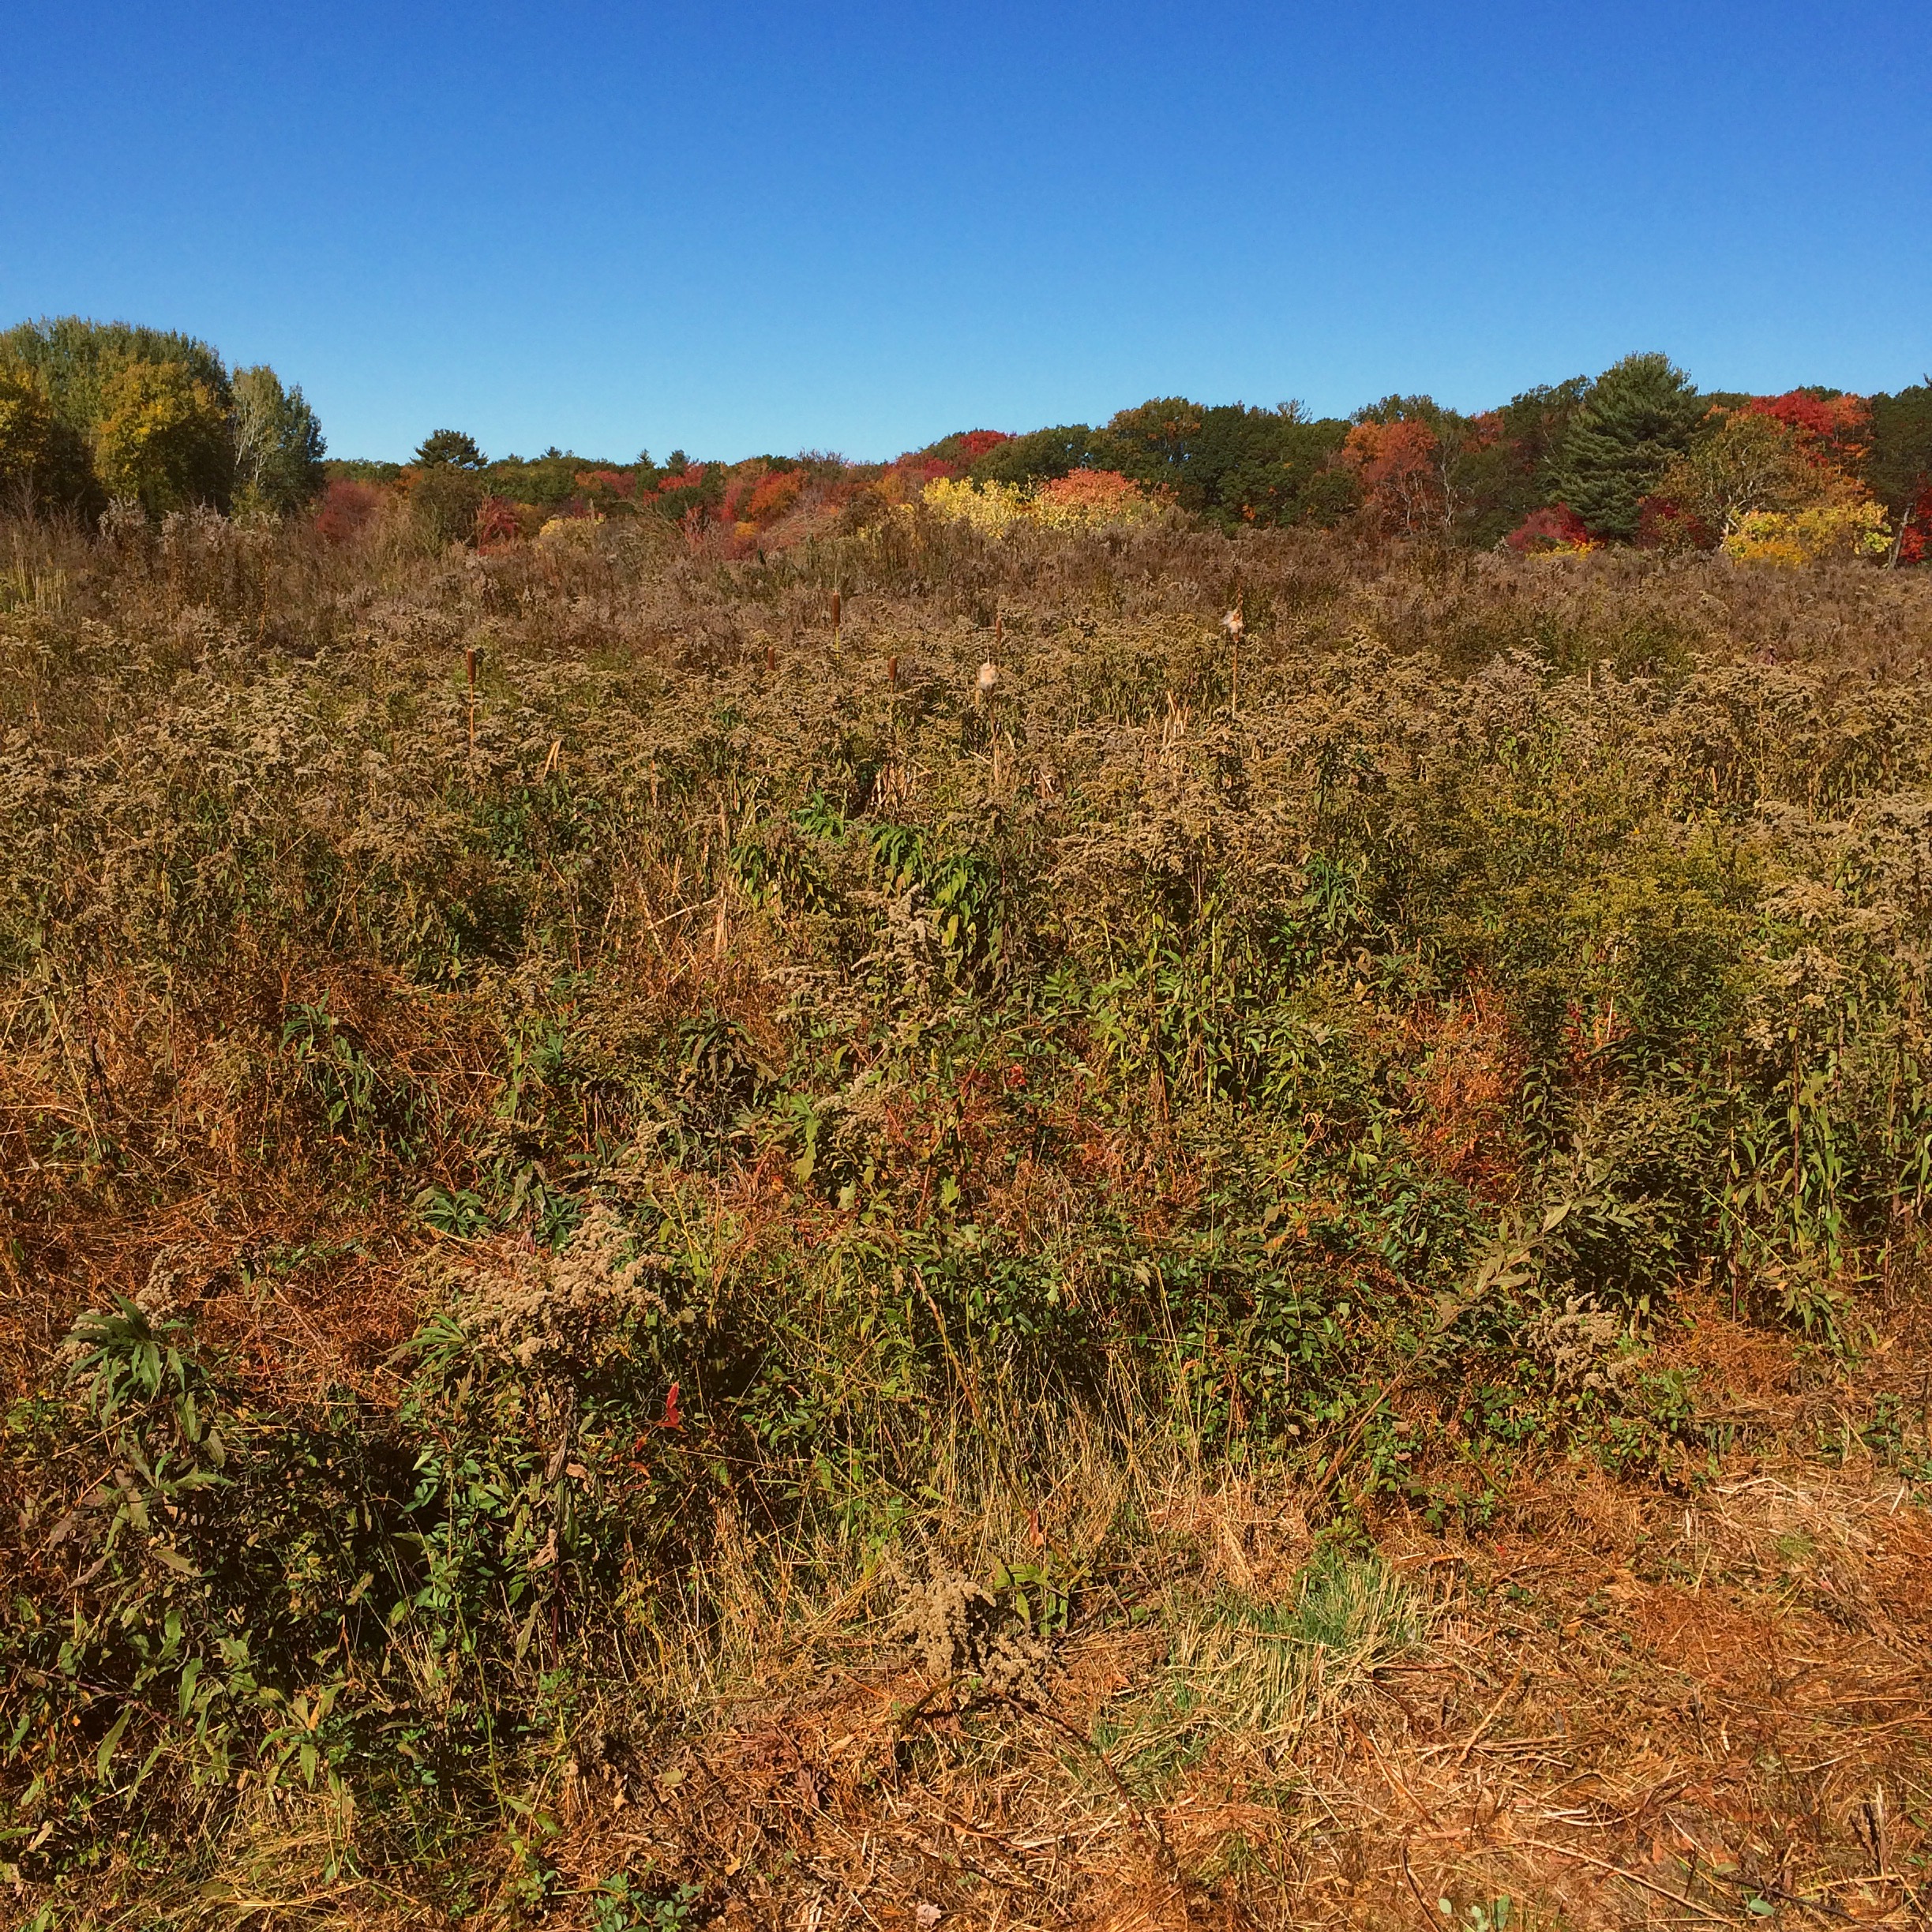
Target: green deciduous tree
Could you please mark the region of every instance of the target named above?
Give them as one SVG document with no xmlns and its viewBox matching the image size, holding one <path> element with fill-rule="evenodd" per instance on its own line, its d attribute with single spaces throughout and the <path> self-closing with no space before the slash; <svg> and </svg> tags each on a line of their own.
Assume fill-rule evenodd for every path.
<svg viewBox="0 0 1932 1932">
<path fill-rule="evenodd" d="M 216 399 L 224 412 L 233 404 L 228 373 L 219 353 L 206 342 L 176 332 L 160 331 L 121 322 L 101 323 L 70 315 L 23 323 L 0 334 L 0 362 L 20 364 L 36 372 L 44 385 L 55 418 L 88 435 L 107 412 L 106 390 L 119 373 L 135 363 L 178 365 Z"/>
<path fill-rule="evenodd" d="M 1492 548 L 1534 512 L 1556 500 L 1556 471 L 1571 418 L 1589 386 L 1588 378 L 1579 376 L 1555 385 L 1542 385 L 1518 394 L 1501 408 L 1475 418 L 1476 434 L 1468 440 L 1460 458 L 1457 480 L 1458 538 L 1475 547 Z"/>
<path fill-rule="evenodd" d="M 31 501 L 93 512 L 109 492 L 138 495 L 152 508 L 167 508 L 176 499 L 226 503 L 231 480 L 216 445 L 227 438 L 213 430 L 234 406 L 229 376 L 219 354 L 207 342 L 178 332 L 69 316 L 24 322 L 0 334 L 0 364 L 29 377 L 44 400 L 47 423 L 27 472 L 14 468 L 15 490 L 28 489 Z M 163 389 L 181 396 L 198 391 L 201 400 L 190 407 L 162 404 Z M 98 445 L 111 417 L 107 444 L 115 477 L 104 475 Z M 130 370 L 171 368 L 174 377 L 129 376 Z M 138 389 L 147 400 L 131 406 L 130 399 Z"/>
<path fill-rule="evenodd" d="M 95 466 L 101 482 L 111 495 L 136 498 L 152 515 L 199 504 L 227 509 L 234 478 L 235 452 L 227 397 L 182 362 L 132 362 L 102 385 L 101 413 L 93 431 Z"/>
<path fill-rule="evenodd" d="M 1083 423 L 1050 426 L 1012 437 L 978 457 L 972 464 L 971 474 L 974 482 L 1024 485 L 1063 476 L 1076 469 L 1103 467 L 1094 460 L 1095 432 Z"/>
<path fill-rule="evenodd" d="M 1149 489 L 1164 493 L 1184 509 L 1230 530 L 1244 526 L 1334 523 L 1352 509 L 1358 498 L 1355 478 L 1334 460 L 1349 430 L 1341 421 L 1310 419 L 1296 403 L 1271 409 L 1237 404 L 1206 407 L 1183 398 L 1165 398 L 1119 412 L 1093 439 L 1089 460 L 1092 466 L 1117 470 Z"/>
<path fill-rule="evenodd" d="M 435 548 L 470 539 L 485 495 L 484 483 L 474 471 L 448 463 L 426 467 L 411 483 L 408 501 L 411 522 L 423 540 Z"/>
<path fill-rule="evenodd" d="M 272 368 L 265 365 L 237 370 L 233 379 L 236 456 L 235 500 L 238 508 L 249 508 L 282 513 L 298 509 L 319 493 L 324 479 L 322 461 L 325 445 L 318 420 L 298 386 L 285 389 Z"/>
<path fill-rule="evenodd" d="M 78 509 L 87 513 L 96 508 L 96 492 L 85 440 L 55 415 L 43 381 L 35 370 L 23 365 L 0 363 L 0 508 L 31 514 L 43 509 Z"/>
<path fill-rule="evenodd" d="M 1571 418 L 1557 478 L 1558 493 L 1596 535 L 1628 540 L 1638 535 L 1640 506 L 1674 460 L 1686 451 L 1706 407 L 1686 375 L 1660 352 L 1628 355 L 1597 377 Z"/>
</svg>

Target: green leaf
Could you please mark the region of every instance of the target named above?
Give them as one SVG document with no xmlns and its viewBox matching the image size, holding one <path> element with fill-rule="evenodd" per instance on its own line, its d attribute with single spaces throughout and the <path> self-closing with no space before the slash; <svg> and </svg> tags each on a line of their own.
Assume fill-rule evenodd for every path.
<svg viewBox="0 0 1932 1932">
<path fill-rule="evenodd" d="M 516 1661 L 521 1663 L 526 1655 L 533 1637 L 538 1617 L 543 1607 L 542 1600 L 539 1599 L 532 1604 L 529 1615 L 524 1621 L 515 1641 L 514 1654 Z"/>
<path fill-rule="evenodd" d="M 108 1765 L 120 1741 L 131 1720 L 134 1707 L 129 1704 L 123 1706 L 120 1714 L 103 1739 L 96 1756 L 96 1776 L 98 1780 L 105 1782 Z"/>
</svg>

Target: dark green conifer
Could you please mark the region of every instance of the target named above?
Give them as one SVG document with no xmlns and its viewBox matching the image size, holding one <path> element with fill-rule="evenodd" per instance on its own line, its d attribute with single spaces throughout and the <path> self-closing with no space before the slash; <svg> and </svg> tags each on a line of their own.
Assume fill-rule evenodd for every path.
<svg viewBox="0 0 1932 1932">
<path fill-rule="evenodd" d="M 1864 466 L 1864 477 L 1870 490 L 1896 519 L 1908 512 L 1932 483 L 1932 378 L 1893 394 L 1878 394 L 1870 397 L 1871 426 L 1870 455 Z"/>
<path fill-rule="evenodd" d="M 439 429 L 425 438 L 415 453 L 414 462 L 424 469 L 447 465 L 465 471 L 477 471 L 486 467 L 486 459 L 473 437 L 466 433 L 450 429 Z"/>
<path fill-rule="evenodd" d="M 1687 376 L 1660 352 L 1628 355 L 1596 378 L 1570 422 L 1558 475 L 1560 497 L 1596 535 L 1629 540 L 1637 535 L 1641 501 L 1652 492 L 1671 461 L 1686 449 L 1706 407 Z"/>
</svg>

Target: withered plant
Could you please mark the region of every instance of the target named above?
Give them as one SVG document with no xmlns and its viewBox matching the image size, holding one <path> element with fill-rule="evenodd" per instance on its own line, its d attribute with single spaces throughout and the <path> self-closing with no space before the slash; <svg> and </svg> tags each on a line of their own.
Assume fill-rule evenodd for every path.
<svg viewBox="0 0 1932 1932">
<path fill-rule="evenodd" d="M 1931 1758 L 1923 1219 L 1931 1166 L 1932 588 L 1913 572 L 1757 572 L 1706 557 L 1472 556 L 1186 527 L 988 537 L 911 514 L 760 561 L 720 561 L 635 520 L 561 542 L 425 556 L 420 531 L 378 512 L 313 529 L 205 517 L 0 533 L 0 1266 L 7 1619 L 0 1631 L 0 1874 L 32 1924 L 872 1924 L 1604 1925 L 1819 1915 L 1922 1923 Z"/>
</svg>

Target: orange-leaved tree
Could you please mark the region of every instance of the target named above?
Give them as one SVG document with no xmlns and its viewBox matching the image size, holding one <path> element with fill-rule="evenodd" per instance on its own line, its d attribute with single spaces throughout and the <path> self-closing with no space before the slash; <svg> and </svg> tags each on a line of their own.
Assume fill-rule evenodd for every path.
<svg viewBox="0 0 1932 1932">
<path fill-rule="evenodd" d="M 1749 413 L 1769 418 L 1798 433 L 1800 446 L 1815 461 L 1851 469 L 1863 461 L 1870 451 L 1872 411 L 1866 397 L 1799 388 L 1774 396 L 1754 396 L 1743 406 Z"/>
<path fill-rule="evenodd" d="M 1052 512 L 1067 514 L 1082 520 L 1105 520 L 1113 513 L 1139 514 L 1153 507 L 1153 501 L 1137 483 L 1117 471 L 1079 468 L 1060 478 L 1045 479 L 1035 487 L 1035 501 Z"/>
<path fill-rule="evenodd" d="M 1405 417 L 1386 422 L 1365 419 L 1350 429 L 1341 452 L 1342 460 L 1356 471 L 1363 492 L 1363 513 L 1366 520 L 1384 535 L 1412 537 L 1447 530 L 1451 517 L 1451 504 L 1442 467 L 1442 445 L 1433 428 L 1416 417 Z"/>
</svg>

